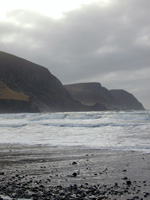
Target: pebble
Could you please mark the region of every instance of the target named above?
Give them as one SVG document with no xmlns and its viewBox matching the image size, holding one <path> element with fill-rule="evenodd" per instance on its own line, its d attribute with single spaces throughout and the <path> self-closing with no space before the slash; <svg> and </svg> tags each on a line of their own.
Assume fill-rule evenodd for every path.
<svg viewBox="0 0 150 200">
<path fill-rule="evenodd" d="M 73 163 L 72 161 L 72 165 L 77 165 L 77 162 L 74 161 Z"/>
<path fill-rule="evenodd" d="M 129 180 L 125 182 L 128 184 L 126 185 L 131 185 L 131 181 Z"/>
<path fill-rule="evenodd" d="M 71 175 L 74 177 L 78 176 L 77 175 L 77 173 L 75 172 Z"/>
<path fill-rule="evenodd" d="M 145 183 L 149 184 L 149 182 L 145 182 L 131 181 L 128 177 L 124 177 L 123 180 L 127 180 L 123 183 L 118 182 L 114 182 L 114 184 L 106 184 L 100 183 L 96 185 L 92 185 L 88 182 L 83 183 L 85 184 L 79 185 L 75 184 L 67 187 L 63 186 L 64 185 L 52 186 L 48 185 L 48 183 L 50 184 L 52 180 L 48 178 L 44 180 L 38 179 L 37 181 L 34 176 L 34 178 L 30 177 L 26 180 L 23 178 L 27 176 L 26 175 L 22 176 L 22 175 L 17 174 L 12 176 L 8 179 L 3 177 L 3 180 L 1 177 L 0 184 L 0 194 L 2 194 L 6 196 L 10 196 L 12 200 L 16 199 L 14 200 L 21 199 L 46 200 L 50 199 L 53 200 L 69 200 L 73 199 L 84 200 L 89 200 L 106 199 L 104 200 L 110 199 L 110 195 L 113 199 L 123 199 L 124 196 L 131 200 L 132 199 L 148 199 L 150 195 L 149 191 L 141 192 L 142 188 L 141 186 L 139 190 L 139 186 L 144 185 Z M 73 172 L 71 177 L 76 177 L 80 174 L 76 171 L 74 172 Z M 4 200 L 3 197 L 0 196 L 0 200 Z M 93 175 L 98 176 L 97 172 Z M 108 170 L 106 168 L 104 171 Z"/>
</svg>

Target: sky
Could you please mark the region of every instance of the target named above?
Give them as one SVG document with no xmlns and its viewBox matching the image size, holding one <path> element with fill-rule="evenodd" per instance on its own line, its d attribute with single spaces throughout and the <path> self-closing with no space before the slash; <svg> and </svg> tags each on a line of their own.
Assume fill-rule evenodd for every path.
<svg viewBox="0 0 150 200">
<path fill-rule="evenodd" d="M 144 105 L 146 109 L 150 109 L 150 11 L 150 0 L 62 0 L 0 0 L 0 51 L 8 52 L 36 63 L 48 68 L 63 84 L 67 84 L 81 82 L 100 82 L 105 87 L 109 89 L 123 89 L 133 94 Z"/>
</svg>

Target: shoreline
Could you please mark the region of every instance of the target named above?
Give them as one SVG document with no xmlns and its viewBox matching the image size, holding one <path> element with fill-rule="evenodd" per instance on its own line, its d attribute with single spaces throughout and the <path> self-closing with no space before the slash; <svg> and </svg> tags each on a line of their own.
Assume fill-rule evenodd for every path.
<svg viewBox="0 0 150 200">
<path fill-rule="evenodd" d="M 57 147 L 38 145 L 22 145 L 0 144 L 0 196 L 3 194 L 12 198 L 17 199 L 21 198 L 37 200 L 38 199 L 42 200 L 51 199 L 86 199 L 115 199 L 119 200 L 132 199 L 150 199 L 150 153 L 146 153 L 133 151 L 120 151 L 91 149 L 72 147 Z"/>
</svg>

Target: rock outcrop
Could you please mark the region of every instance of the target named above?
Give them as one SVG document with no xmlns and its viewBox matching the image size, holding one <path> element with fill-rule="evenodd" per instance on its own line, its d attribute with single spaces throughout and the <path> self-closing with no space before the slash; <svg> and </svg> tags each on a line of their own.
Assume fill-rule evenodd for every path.
<svg viewBox="0 0 150 200">
<path fill-rule="evenodd" d="M 65 85 L 66 88 L 71 94 L 74 99 L 79 101 L 83 104 L 92 106 L 93 105 L 98 104 L 102 106 L 105 106 L 107 110 L 132 110 L 130 109 L 137 110 L 143 110 L 144 108 L 141 103 L 139 103 L 135 97 L 131 94 L 125 91 L 121 90 L 109 90 L 106 88 L 101 86 L 101 84 L 96 82 L 91 82 L 89 83 L 79 83 L 75 84 Z"/>
</svg>

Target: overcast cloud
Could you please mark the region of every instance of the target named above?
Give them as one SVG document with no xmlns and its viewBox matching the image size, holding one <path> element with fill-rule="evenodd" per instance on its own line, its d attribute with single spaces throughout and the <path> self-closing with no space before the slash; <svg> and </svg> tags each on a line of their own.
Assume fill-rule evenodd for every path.
<svg viewBox="0 0 150 200">
<path fill-rule="evenodd" d="M 101 82 L 101 84 L 109 89 L 124 89 L 132 93 L 143 103 L 145 107 L 150 109 L 150 22 L 150 0 L 112 0 L 112 3 L 104 7 L 97 3 L 86 5 L 72 11 L 64 13 L 64 17 L 60 19 L 55 20 L 49 17 L 33 12 L 26 10 L 13 10 L 7 13 L 7 21 L 0 21 L 0 50 L 11 53 L 42 65 L 46 67 L 65 84 L 69 83 L 95 81 Z"/>
</svg>

